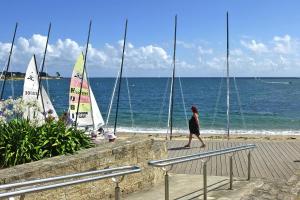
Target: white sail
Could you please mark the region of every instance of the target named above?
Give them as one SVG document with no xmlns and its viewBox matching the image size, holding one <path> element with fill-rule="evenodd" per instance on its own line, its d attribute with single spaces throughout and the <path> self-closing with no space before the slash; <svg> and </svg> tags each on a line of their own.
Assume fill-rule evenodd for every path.
<svg viewBox="0 0 300 200">
<path fill-rule="evenodd" d="M 43 86 L 42 84 L 41 86 L 42 94 L 43 102 L 46 114 L 46 116 L 49 116 L 50 115 L 56 119 L 58 119 L 58 116 L 50 99 L 46 91 Z M 39 94 L 39 101 L 42 107 L 42 105 L 41 96 Z"/>
<path fill-rule="evenodd" d="M 37 100 L 37 96 L 39 87 L 39 83 L 37 69 L 35 56 L 33 56 L 30 61 L 26 71 L 24 82 L 23 91 L 23 100 L 25 104 L 31 104 L 29 103 L 36 104 L 37 111 L 34 107 L 28 106 L 26 107 L 24 113 L 23 112 L 23 117 L 30 120 L 36 120 L 41 124 L 43 123 L 45 118 L 43 114 L 43 103 L 45 104 L 44 105 L 46 116 L 50 115 L 56 119 L 58 119 L 57 113 L 56 112 L 50 100 L 48 95 L 45 90 L 43 86 L 41 86 L 41 91 L 43 91 L 39 93 L 39 97 Z"/>
<path fill-rule="evenodd" d="M 82 76 L 84 61 L 84 56 L 81 54 L 78 58 L 74 66 L 70 86 L 69 110 L 70 117 L 74 123 L 76 120 L 76 115 L 78 110 L 77 123 L 77 127 L 85 127 L 83 128 L 92 127 L 93 129 L 97 129 L 105 124 L 100 111 L 92 91 L 89 85 L 87 78 L 86 73 Z M 80 96 L 80 101 L 78 105 L 79 97 Z M 80 89 L 81 87 L 81 96 L 80 94 Z M 79 104 L 79 110 L 77 108 Z"/>
<path fill-rule="evenodd" d="M 90 86 L 89 89 L 90 87 L 90 94 L 92 110 L 94 123 L 94 130 L 96 130 L 103 126 L 105 124 L 99 108 L 95 98 L 92 90 Z"/>
</svg>

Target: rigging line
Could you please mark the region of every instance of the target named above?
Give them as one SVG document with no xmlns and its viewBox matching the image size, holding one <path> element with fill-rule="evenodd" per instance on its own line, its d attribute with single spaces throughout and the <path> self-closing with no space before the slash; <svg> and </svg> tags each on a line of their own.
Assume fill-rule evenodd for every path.
<svg viewBox="0 0 300 200">
<path fill-rule="evenodd" d="M 187 127 L 187 131 L 189 129 L 188 118 L 187 117 L 186 106 L 185 102 L 184 97 L 182 86 L 181 78 L 182 77 L 178 76 L 179 80 L 180 91 L 181 91 L 182 102 L 184 110 L 185 118 Z"/>
<path fill-rule="evenodd" d="M 44 117 L 46 120 L 46 113 L 45 109 L 44 100 L 42 95 L 44 95 L 40 91 L 42 88 L 42 80 L 41 82 L 42 78 L 42 76 L 41 78 L 44 69 L 46 56 L 47 52 L 48 45 L 50 33 L 51 31 L 51 22 L 49 25 L 47 37 L 46 43 L 44 51 L 43 59 L 42 62 L 41 69 L 38 73 L 38 86 L 37 97 L 36 97 L 38 102 L 39 97 L 39 93 L 41 96 L 42 107 L 43 109 Z"/>
<path fill-rule="evenodd" d="M 45 79 L 47 87 L 46 90 L 47 88 L 47 93 L 50 98 L 49 94 L 49 91 L 48 86 L 49 88 L 48 82 L 48 78 Z M 38 69 L 40 72 L 42 68 L 42 63 L 41 63 L 39 68 Z M 48 74 L 48 71 L 46 66 L 45 69 L 45 73 Z M 44 89 L 45 89 L 45 88 L 44 87 Z"/>
<path fill-rule="evenodd" d="M 131 116 L 132 129 L 134 126 L 133 111 L 132 109 L 131 98 L 130 91 L 129 87 L 128 78 L 126 77 L 127 90 L 128 94 L 129 105 Z"/>
<path fill-rule="evenodd" d="M 166 100 L 168 87 L 169 87 L 170 78 L 167 78 L 167 82 L 164 92 L 162 103 L 160 108 L 158 126 L 158 128 L 161 123 L 161 118 L 163 110 Z"/>
<path fill-rule="evenodd" d="M 174 96 L 174 85 L 175 81 L 174 80 L 175 76 L 176 60 L 176 45 L 177 29 L 177 15 L 175 15 L 175 24 L 174 35 L 174 39 L 173 56 L 173 69 L 171 90 L 170 101 L 170 112 L 169 110 L 170 116 L 170 140 L 172 140 L 172 136 L 173 122 L 173 118 Z"/>
<path fill-rule="evenodd" d="M 15 40 L 16 33 L 17 31 L 18 24 L 17 21 L 15 27 L 14 31 L 13 40 L 12 38 L 11 46 L 8 59 L 7 66 L 6 64 L 6 69 L 4 75 L 4 81 L 3 81 L 1 90 L 0 99 L 1 101 L 3 98 L 3 94 L 6 81 L 6 77 L 10 64 L 11 57 L 12 53 Z"/>
<path fill-rule="evenodd" d="M 114 85 L 112 94 L 108 110 L 107 115 L 106 121 L 105 124 L 106 128 L 108 128 L 108 124 L 112 108 L 112 106 L 113 102 L 116 89 L 120 74 L 121 70 L 119 69 L 117 77 L 116 77 Z"/>
<path fill-rule="evenodd" d="M 12 99 L 14 99 L 14 81 L 13 72 L 11 71 L 10 75 L 11 73 L 11 85 L 12 95 Z"/>
<path fill-rule="evenodd" d="M 211 124 L 211 129 L 212 129 L 215 123 L 216 118 L 217 114 L 217 112 L 218 108 L 221 95 L 222 90 L 221 90 L 222 88 L 223 78 L 222 76 L 220 82 L 219 86 L 217 98 L 216 103 L 214 110 L 213 120 Z"/>
<path fill-rule="evenodd" d="M 46 77 L 46 81 L 47 89 L 46 87 L 47 91 L 48 96 L 49 94 L 48 83 L 48 79 Z M 41 62 L 39 69 L 38 67 L 38 71 L 41 71 L 42 67 L 42 63 Z M 47 67 L 44 69 L 46 70 L 45 72 L 47 75 L 48 71 L 47 73 Z M 44 87 L 44 89 L 45 89 L 45 88 Z M 50 99 L 50 96 L 49 97 Z"/>
<path fill-rule="evenodd" d="M 86 46 L 84 57 L 84 64 L 82 73 L 81 82 L 80 88 L 78 101 L 77 106 L 75 121 L 75 129 L 77 126 L 77 121 L 79 109 L 81 97 L 83 82 L 83 78 L 85 74 L 86 61 L 88 50 L 89 42 L 90 38 L 90 34 L 92 22 L 91 19 L 89 25 L 88 36 Z"/>
<path fill-rule="evenodd" d="M 47 77 L 46 80 L 47 93 L 50 99 L 49 85 L 49 81 Z M 46 69 L 48 69 L 46 66 L 45 70 L 46 74 L 48 74 L 48 70 Z M 52 98 L 52 100 L 53 100 L 53 99 Z"/>
<path fill-rule="evenodd" d="M 0 76 L 1 78 L 2 79 L 5 67 L 6 67 L 6 62 L 3 66 L 3 68 Z"/>
<path fill-rule="evenodd" d="M 3 66 L 0 77 L 2 80 L 2 76 L 4 78 L 3 76 L 4 70 L 6 66 L 6 62 Z"/>
<path fill-rule="evenodd" d="M 239 90 L 236 82 L 236 78 L 234 77 L 233 77 L 235 88 L 237 95 L 238 102 L 240 113 L 242 118 L 242 122 L 245 129 L 246 127 L 247 129 L 244 116 L 242 108 L 242 106 L 240 98 Z"/>
<path fill-rule="evenodd" d="M 123 44 L 122 57 L 121 62 L 121 66 L 119 82 L 118 88 L 117 103 L 115 119 L 114 130 L 114 135 L 116 135 L 116 129 L 118 117 L 119 105 L 120 93 L 122 78 L 123 67 L 124 61 L 125 49 L 126 45 L 127 29 L 128 20 L 126 18 L 125 28 Z"/>
</svg>

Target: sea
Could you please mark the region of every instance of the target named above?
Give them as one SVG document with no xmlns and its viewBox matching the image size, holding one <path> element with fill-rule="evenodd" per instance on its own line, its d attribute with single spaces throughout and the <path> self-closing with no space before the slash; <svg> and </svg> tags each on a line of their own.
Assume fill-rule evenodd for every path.
<svg viewBox="0 0 300 200">
<path fill-rule="evenodd" d="M 300 135 L 300 78 L 262 78 L 251 77 L 249 78 L 230 78 L 229 84 L 230 92 L 230 129 L 232 133 L 237 134 L 289 135 Z M 168 133 L 168 120 L 171 78 L 123 78 L 120 90 L 119 110 L 117 124 L 117 130 L 124 132 L 149 133 Z M 227 121 L 227 86 L 226 78 L 175 78 L 174 85 L 173 129 L 175 133 L 188 133 L 188 121 L 191 116 L 191 105 L 198 106 L 201 129 L 201 133 L 206 134 L 225 134 Z M 58 80 L 43 80 L 43 84 L 47 91 L 58 114 L 61 114 L 68 109 L 69 90 L 70 78 L 63 78 Z M 89 78 L 90 84 L 104 119 L 106 121 L 115 81 L 115 78 Z M 4 97 L 12 96 L 15 98 L 22 95 L 23 85 L 23 80 L 8 80 L 5 86 Z M 107 126 L 111 128 L 114 124 L 115 120 L 117 93 L 115 96 Z"/>
</svg>

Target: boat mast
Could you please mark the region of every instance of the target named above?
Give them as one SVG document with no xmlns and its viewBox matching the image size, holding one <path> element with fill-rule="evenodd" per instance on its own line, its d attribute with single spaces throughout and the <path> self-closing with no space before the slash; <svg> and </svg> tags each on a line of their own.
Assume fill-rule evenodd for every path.
<svg viewBox="0 0 300 200">
<path fill-rule="evenodd" d="M 81 96 L 83 83 L 84 74 L 85 74 L 86 61 L 88 50 L 88 46 L 90 38 L 90 34 L 92 22 L 91 19 L 89 25 L 88 36 L 86 46 L 84 57 L 84 64 L 82 74 L 80 88 L 78 101 L 77 106 L 75 121 L 74 125 L 75 125 L 76 128 L 77 126 L 77 121 L 79 109 Z"/>
<path fill-rule="evenodd" d="M 226 57 L 227 73 L 227 136 L 229 140 L 230 132 L 230 90 L 229 79 L 230 81 L 229 76 L 229 33 L 228 16 L 228 11 L 226 14 L 226 24 L 227 40 L 227 53 Z"/>
<path fill-rule="evenodd" d="M 118 94 L 117 99 L 117 103 L 115 119 L 114 130 L 114 135 L 116 135 L 116 130 L 118 115 L 119 103 L 120 93 L 122 78 L 123 67 L 124 59 L 125 47 L 126 43 L 127 31 L 127 27 L 128 21 L 126 18 L 125 29 L 123 43 L 122 58 L 121 63 L 121 67 L 119 77 Z"/>
<path fill-rule="evenodd" d="M 173 122 L 173 118 L 174 96 L 174 91 L 175 79 L 175 75 L 176 57 L 176 45 L 177 27 L 177 15 L 175 15 L 175 21 L 174 38 L 173 56 L 173 71 L 171 85 L 170 103 L 169 108 L 169 113 L 170 121 L 169 119 L 170 131 L 170 140 L 172 140 L 172 136 Z"/>
<path fill-rule="evenodd" d="M 0 99 L 1 100 L 3 99 L 3 95 L 6 81 L 6 77 L 8 69 L 9 69 L 11 57 L 12 53 L 15 40 L 16 33 L 18 25 L 17 21 L 15 27 L 14 32 L 13 39 L 12 39 L 10 51 L 8 61 L 6 67 L 6 69 L 4 75 L 4 81 L 3 81 L 1 90 Z"/>
<path fill-rule="evenodd" d="M 44 69 L 45 61 L 48 45 L 49 38 L 51 29 L 51 22 L 50 22 L 48 30 L 46 43 L 45 47 L 44 52 L 42 63 L 41 69 L 39 73 L 38 74 L 38 85 L 37 100 L 39 99 L 39 94 L 41 94 L 42 107 L 43 109 L 44 116 L 46 119 L 46 114 L 43 97 L 42 95 L 43 95 L 41 91 L 40 93 L 41 87 L 41 79 L 42 81 L 41 74 L 43 73 Z"/>
</svg>

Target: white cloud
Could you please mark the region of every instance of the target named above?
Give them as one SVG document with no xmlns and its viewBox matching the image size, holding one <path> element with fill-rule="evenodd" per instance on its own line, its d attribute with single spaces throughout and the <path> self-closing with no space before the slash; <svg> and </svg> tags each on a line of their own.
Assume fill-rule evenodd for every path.
<svg viewBox="0 0 300 200">
<path fill-rule="evenodd" d="M 184 41 L 179 40 L 178 39 L 176 43 L 178 43 L 176 44 L 182 46 L 183 48 L 190 49 L 195 48 L 195 44 L 193 43 L 188 43 Z"/>
<path fill-rule="evenodd" d="M 213 54 L 213 49 L 211 48 L 204 49 L 202 46 L 198 46 L 198 48 L 197 48 L 199 53 L 202 55 L 207 54 Z"/>
<path fill-rule="evenodd" d="M 251 40 L 251 42 L 247 42 L 243 40 L 241 40 L 241 44 L 245 47 L 249 49 L 255 53 L 263 53 L 268 52 L 268 49 L 265 44 L 258 42 L 254 41 L 256 40 Z"/>
<path fill-rule="evenodd" d="M 225 63 L 225 57 L 213 57 L 212 59 L 206 62 L 206 63 L 208 66 L 209 67 L 213 69 L 215 69 L 223 71 L 225 68 L 224 69 Z"/>
<path fill-rule="evenodd" d="M 253 76 L 264 75 L 268 76 L 286 74 L 297 76 L 296 73 L 300 73 L 300 63 L 299 59 L 300 53 L 300 44 L 299 39 L 290 36 L 287 34 L 282 36 L 274 36 L 269 41 L 257 42 L 257 40 L 249 38 L 242 38 L 239 45 L 235 45 L 230 51 L 230 74 L 236 76 Z M 178 44 L 183 46 L 176 58 L 177 73 L 181 76 L 218 76 L 223 75 L 226 68 L 226 62 L 224 48 L 217 45 L 199 43 L 191 44 L 180 40 Z M 130 42 L 127 42 L 124 64 L 125 75 L 136 76 L 170 76 L 172 68 L 172 48 L 167 50 L 161 45 L 150 44 L 137 46 Z M 121 40 L 114 43 L 107 43 L 97 48 L 90 44 L 88 53 L 87 68 L 90 76 L 115 76 L 120 66 L 123 41 Z M 77 57 L 81 52 L 86 50 L 84 46 L 71 39 L 58 39 L 54 42 L 49 44 L 47 53 L 46 66 L 51 75 L 58 71 L 64 76 L 70 76 Z M 11 70 L 24 72 L 32 55 L 36 53 L 38 65 L 41 63 L 45 45 L 46 37 L 35 33 L 32 37 L 28 38 L 21 37 L 17 39 L 14 49 L 11 66 Z M 10 47 L 10 43 L 0 42 L 0 63 L 2 68 L 7 59 Z M 244 50 L 249 49 L 251 52 Z"/>
<path fill-rule="evenodd" d="M 288 35 L 286 35 L 282 37 L 278 36 L 274 36 L 273 40 L 275 45 L 274 50 L 275 52 L 283 54 L 287 54 L 291 53 L 292 50 L 292 46 L 291 42 L 292 38 Z"/>
<path fill-rule="evenodd" d="M 135 47 L 132 43 L 128 42 L 126 48 L 124 64 L 128 70 L 141 69 L 141 70 L 152 69 L 167 69 L 171 68 L 172 58 L 165 49 L 157 45 L 153 45 L 151 44 L 143 46 Z M 85 47 L 73 40 L 68 38 L 66 39 L 59 39 L 55 42 L 49 44 L 48 49 L 46 63 L 49 72 L 60 71 L 65 76 L 70 76 L 72 69 L 77 57 L 80 53 L 85 51 Z M 101 76 L 101 70 L 117 70 L 120 66 L 123 41 L 121 40 L 113 44 L 106 44 L 99 48 L 94 48 L 93 44 L 89 44 L 88 58 L 87 63 L 88 70 L 91 70 L 94 76 Z M 33 54 L 36 54 L 38 64 L 40 63 L 43 55 L 46 41 L 46 36 L 35 34 L 30 38 L 19 37 L 16 42 L 13 53 L 11 70 L 18 71 L 25 71 L 29 60 Z M 0 43 L 0 61 L 2 65 L 6 62 L 10 47 L 9 43 Z M 193 65 L 187 62 L 177 59 L 178 68 L 191 68 Z"/>
<path fill-rule="evenodd" d="M 234 50 L 230 50 L 230 55 L 235 56 L 242 56 L 243 55 L 243 51 L 240 49 L 232 49 Z"/>
</svg>

